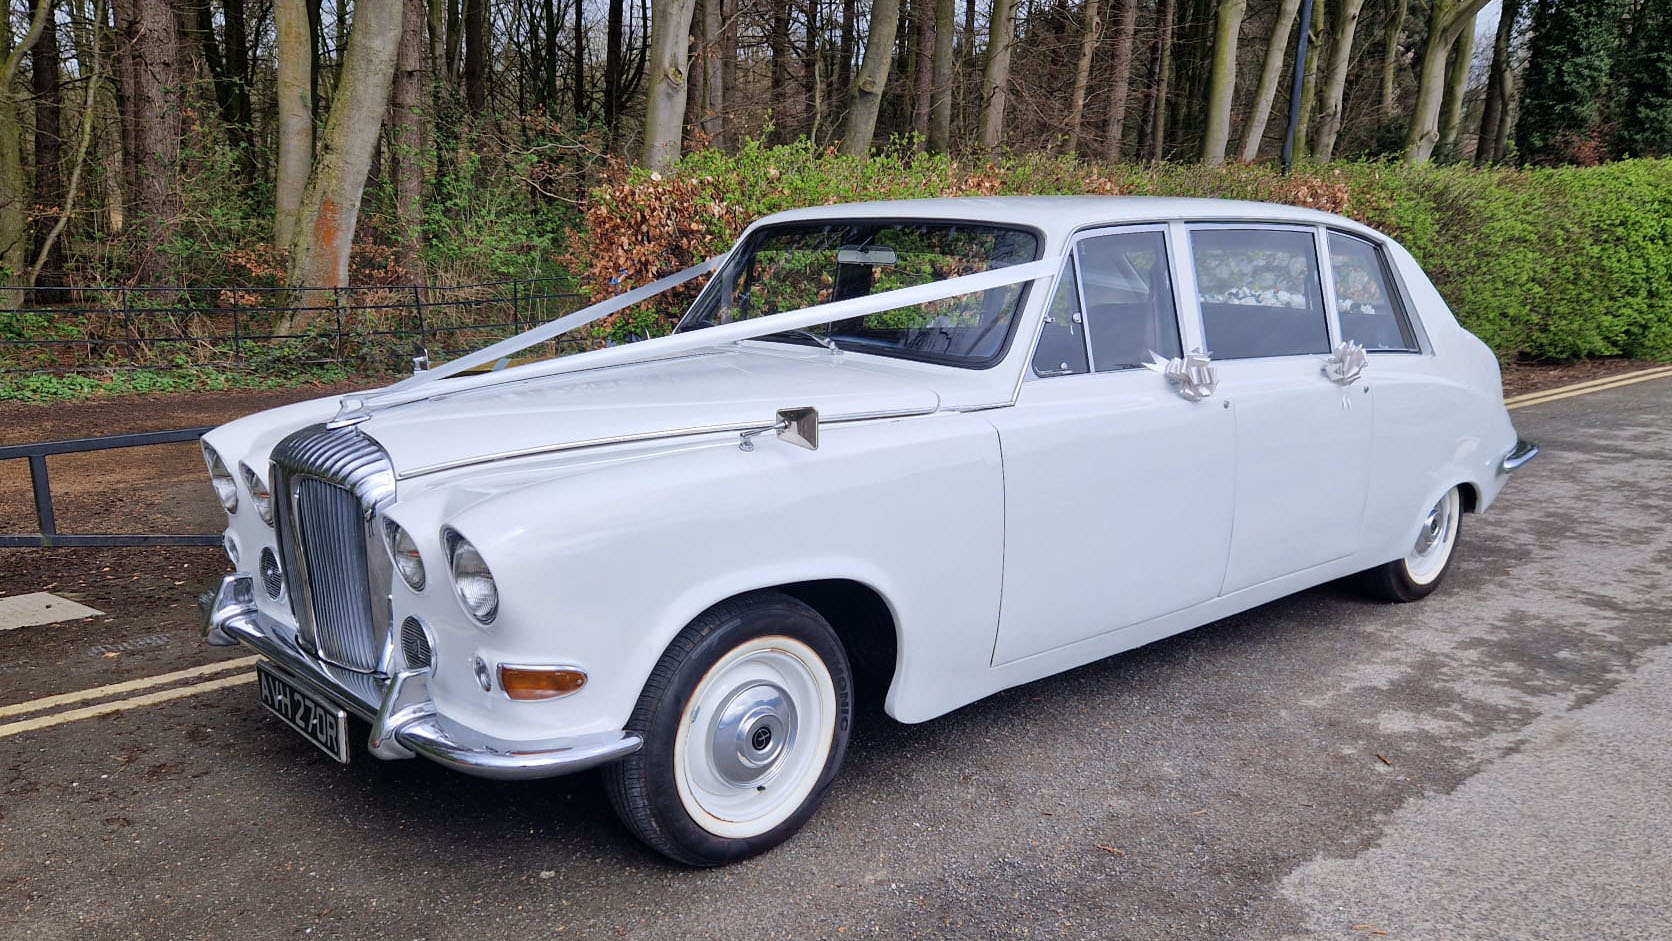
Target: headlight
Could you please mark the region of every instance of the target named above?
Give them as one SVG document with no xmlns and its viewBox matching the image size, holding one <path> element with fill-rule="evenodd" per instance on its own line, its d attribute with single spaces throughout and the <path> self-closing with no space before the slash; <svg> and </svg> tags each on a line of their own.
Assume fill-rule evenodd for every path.
<svg viewBox="0 0 1672 941">
<path fill-rule="evenodd" d="M 273 512 L 271 495 L 269 489 L 246 463 L 241 463 L 240 467 L 248 490 L 259 515 L 264 522 L 271 526 L 273 522 Z"/>
<path fill-rule="evenodd" d="M 219 499 L 225 510 L 229 513 L 236 512 L 238 504 L 236 483 L 225 463 L 212 447 L 206 443 L 202 446 L 206 464 L 208 468 L 212 483 Z"/>
<path fill-rule="evenodd" d="M 424 566 L 418 548 L 409 533 L 392 520 L 384 519 L 385 541 L 395 568 L 407 584 L 415 591 L 422 590 L 426 582 Z"/>
<path fill-rule="evenodd" d="M 454 530 L 443 530 L 443 538 L 448 550 L 452 578 L 456 594 L 464 607 L 474 618 L 483 624 L 491 623 L 497 613 L 498 597 L 493 577 L 478 550 Z"/>
</svg>

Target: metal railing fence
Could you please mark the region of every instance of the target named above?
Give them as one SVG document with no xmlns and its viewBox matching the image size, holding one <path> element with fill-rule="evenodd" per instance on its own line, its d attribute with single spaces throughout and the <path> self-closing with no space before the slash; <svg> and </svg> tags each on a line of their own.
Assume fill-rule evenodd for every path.
<svg viewBox="0 0 1672 941">
<path fill-rule="evenodd" d="M 254 370 L 338 364 L 385 372 L 409 369 L 412 356 L 427 352 L 435 362 L 470 351 L 578 308 L 585 300 L 564 281 L 549 278 L 507 280 L 455 286 L 404 285 L 321 289 L 250 287 L 37 287 L 21 292 L 29 304 L 0 312 L 0 379 L 19 374 L 99 373 L 117 369 L 163 370 L 200 367 Z M 564 337 L 549 352 L 571 352 L 582 341 Z"/>
</svg>

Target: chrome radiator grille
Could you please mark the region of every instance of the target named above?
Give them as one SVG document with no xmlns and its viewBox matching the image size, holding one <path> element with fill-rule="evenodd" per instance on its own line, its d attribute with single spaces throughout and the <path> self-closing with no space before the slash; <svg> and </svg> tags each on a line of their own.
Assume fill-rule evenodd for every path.
<svg viewBox="0 0 1672 941">
<path fill-rule="evenodd" d="M 275 522 L 284 568 L 290 580 L 290 605 L 298 624 L 300 640 L 327 662 L 366 673 L 378 669 L 381 644 L 390 628 L 388 606 L 389 564 L 375 541 L 371 520 L 377 508 L 393 498 L 393 475 L 387 457 L 375 441 L 352 427 L 334 430 L 316 425 L 288 436 L 274 449 L 271 487 L 275 497 Z"/>
</svg>

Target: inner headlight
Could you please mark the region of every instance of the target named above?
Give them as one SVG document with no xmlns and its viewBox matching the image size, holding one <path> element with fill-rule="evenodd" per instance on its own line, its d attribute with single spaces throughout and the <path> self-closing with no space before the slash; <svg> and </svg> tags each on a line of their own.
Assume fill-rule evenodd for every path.
<svg viewBox="0 0 1672 941">
<path fill-rule="evenodd" d="M 405 582 L 415 591 L 422 590 L 426 581 L 424 565 L 420 554 L 415 542 L 407 531 L 392 520 L 384 519 L 385 541 L 394 565 Z"/>
<path fill-rule="evenodd" d="M 443 531 L 444 542 L 448 549 L 450 568 L 455 591 L 464 608 L 477 620 L 483 624 L 491 623 L 497 613 L 498 597 L 494 579 L 485 562 L 476 548 L 455 531 L 449 529 Z"/>
<path fill-rule="evenodd" d="M 214 449 L 205 442 L 202 447 L 212 484 L 223 507 L 229 513 L 236 512 L 238 504 L 236 483 L 226 464 Z"/>
<path fill-rule="evenodd" d="M 250 493 L 257 512 L 263 521 L 271 526 L 273 522 L 273 512 L 271 495 L 269 489 L 246 463 L 241 463 L 241 469 L 247 489 Z"/>
</svg>

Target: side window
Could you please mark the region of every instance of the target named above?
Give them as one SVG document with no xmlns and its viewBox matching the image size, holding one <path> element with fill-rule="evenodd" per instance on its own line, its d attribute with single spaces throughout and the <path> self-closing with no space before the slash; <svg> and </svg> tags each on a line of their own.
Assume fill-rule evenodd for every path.
<svg viewBox="0 0 1672 941">
<path fill-rule="evenodd" d="M 1100 372 L 1136 367 L 1149 362 L 1152 351 L 1165 359 L 1180 355 L 1181 345 L 1163 232 L 1150 230 L 1091 237 L 1078 242 L 1077 253 L 1081 266 L 1086 318 L 1094 369 Z"/>
<path fill-rule="evenodd" d="M 1033 370 L 1041 377 L 1084 373 L 1088 371 L 1084 331 L 1080 309 L 1075 264 L 1070 259 L 1066 264 L 1051 300 L 1033 358 Z"/>
<path fill-rule="evenodd" d="M 1419 349 L 1413 332 L 1391 289 L 1379 250 L 1368 241 L 1332 231 L 1328 237 L 1331 268 L 1337 307 L 1343 339 L 1357 342 L 1370 351 L 1415 351 Z"/>
<path fill-rule="evenodd" d="M 1329 342 L 1313 233 L 1272 229 L 1197 229 L 1190 236 L 1207 350 L 1216 360 L 1329 352 Z"/>
</svg>

